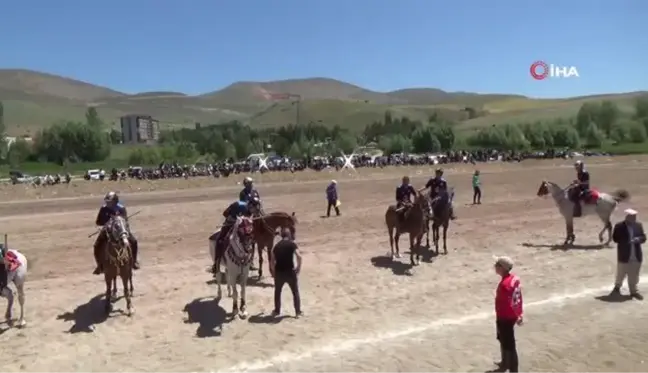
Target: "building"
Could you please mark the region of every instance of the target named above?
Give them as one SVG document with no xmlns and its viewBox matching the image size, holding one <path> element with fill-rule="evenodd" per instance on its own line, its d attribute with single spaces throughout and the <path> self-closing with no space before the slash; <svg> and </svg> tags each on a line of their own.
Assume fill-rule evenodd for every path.
<svg viewBox="0 0 648 373">
<path fill-rule="evenodd" d="M 158 141 L 159 137 L 159 121 L 154 119 L 148 115 L 141 115 L 131 114 L 120 118 L 121 125 L 122 143 L 126 144 L 129 143 L 154 143 Z"/>
</svg>

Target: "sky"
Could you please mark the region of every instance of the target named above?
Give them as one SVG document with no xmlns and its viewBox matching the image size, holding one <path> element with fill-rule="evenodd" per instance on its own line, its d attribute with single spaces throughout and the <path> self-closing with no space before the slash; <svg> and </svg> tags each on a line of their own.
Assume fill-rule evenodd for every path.
<svg viewBox="0 0 648 373">
<path fill-rule="evenodd" d="M 648 0 L 547 0 L 543 1 L 511 0 L 480 1 L 476 0 L 184 0 L 113 0 L 109 1 L 73 0 L 21 0 L 4 2 L 0 32 L 0 68 L 25 68 L 66 76 L 130 93 L 149 91 L 177 91 L 192 94 L 214 91 L 237 81 L 261 81 L 313 77 L 329 77 L 379 91 L 418 87 L 432 87 L 450 91 L 523 94 L 534 97 L 563 97 L 591 94 L 648 90 Z M 533 80 L 529 71 L 530 65 L 538 59 L 559 66 L 574 66 L 580 77 Z"/>
</svg>

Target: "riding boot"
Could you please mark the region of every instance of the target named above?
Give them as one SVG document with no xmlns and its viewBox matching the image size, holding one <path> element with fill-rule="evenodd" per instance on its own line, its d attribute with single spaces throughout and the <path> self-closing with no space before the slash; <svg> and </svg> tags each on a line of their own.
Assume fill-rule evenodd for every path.
<svg viewBox="0 0 648 373">
<path fill-rule="evenodd" d="M 104 245 L 95 244 L 94 247 L 94 256 L 96 263 L 97 266 L 93 272 L 93 274 L 98 275 L 102 273 L 103 273 L 103 269 L 101 257 L 103 246 Z"/>
<path fill-rule="evenodd" d="M 574 204 L 573 215 L 573 217 L 581 217 L 582 215 L 582 207 L 580 201 L 576 201 Z"/>
<path fill-rule="evenodd" d="M 140 267 L 138 260 L 138 241 L 134 238 L 135 237 L 131 238 L 131 246 L 133 258 L 133 269 L 137 271 Z"/>
</svg>

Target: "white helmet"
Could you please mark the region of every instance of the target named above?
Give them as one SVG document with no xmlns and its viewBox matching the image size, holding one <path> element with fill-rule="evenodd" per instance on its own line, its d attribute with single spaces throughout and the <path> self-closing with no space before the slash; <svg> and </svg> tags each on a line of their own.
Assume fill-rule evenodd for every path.
<svg viewBox="0 0 648 373">
<path fill-rule="evenodd" d="M 577 160 L 574 164 L 575 167 L 578 167 L 583 165 L 583 162 L 581 160 Z"/>
<path fill-rule="evenodd" d="M 249 176 L 245 178 L 243 182 L 244 185 L 252 184 L 253 183 L 253 179 Z"/>
</svg>

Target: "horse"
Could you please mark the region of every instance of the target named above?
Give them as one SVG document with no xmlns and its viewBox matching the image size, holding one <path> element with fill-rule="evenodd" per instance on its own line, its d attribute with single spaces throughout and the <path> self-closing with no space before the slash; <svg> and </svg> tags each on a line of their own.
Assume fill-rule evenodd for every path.
<svg viewBox="0 0 648 373">
<path fill-rule="evenodd" d="M 431 201 L 432 218 L 427 220 L 428 225 L 431 220 L 432 222 L 432 228 L 433 240 L 436 252 L 436 255 L 439 255 L 439 243 L 440 235 L 439 228 L 443 226 L 443 243 L 444 255 L 447 255 L 447 231 L 449 226 L 451 213 L 450 212 L 451 203 L 454 196 L 454 188 L 450 188 L 448 199 L 445 204 L 439 197 L 437 197 Z M 428 227 L 427 243 L 429 247 L 429 229 Z"/>
<path fill-rule="evenodd" d="M 228 246 L 222 258 L 217 259 L 219 268 L 221 261 L 225 261 L 228 295 L 231 290 L 233 300 L 232 317 L 238 313 L 239 318 L 244 319 L 247 317 L 246 303 L 246 289 L 250 266 L 252 259 L 254 236 L 254 224 L 252 219 L 248 217 L 239 217 L 230 231 L 228 242 Z M 216 276 L 216 281 L 218 288 L 218 300 L 222 297 L 220 282 L 220 276 Z M 241 295 L 239 308 L 238 291 L 236 285 L 237 280 L 240 276 Z"/>
<path fill-rule="evenodd" d="M 619 203 L 627 200 L 631 197 L 627 190 L 619 189 L 610 194 L 600 192 L 594 189 L 590 189 L 588 198 L 583 201 L 582 212 L 582 216 L 597 214 L 604 225 L 603 229 L 599 233 L 599 242 L 604 243 L 603 232 L 608 231 L 608 239 L 605 243 L 606 246 L 610 244 L 612 237 L 611 233 L 612 229 L 610 218 Z M 541 182 L 537 195 L 542 196 L 551 195 L 565 220 L 566 226 L 566 237 L 564 243 L 565 246 L 574 244 L 575 238 L 573 223 L 574 215 L 574 203 L 569 197 L 570 190 L 574 185 L 572 184 L 564 189 L 557 184 L 546 180 Z"/>
<path fill-rule="evenodd" d="M 28 270 L 28 263 L 26 257 L 17 250 L 9 249 L 4 252 L 4 255 L 0 255 L 0 260 L 2 260 L 0 271 L 0 276 L 6 276 L 6 283 L 0 284 L 0 296 L 7 298 L 8 302 L 5 314 L 5 318 L 8 325 L 13 326 L 13 321 L 12 312 L 14 300 L 14 293 L 8 286 L 11 282 L 15 285 L 18 295 L 18 299 L 20 307 L 20 317 L 17 324 L 18 327 L 23 327 L 27 325 L 24 316 L 25 293 L 24 286 Z M 2 287 L 3 284 L 7 286 Z"/>
<path fill-rule="evenodd" d="M 297 220 L 294 211 L 291 215 L 284 212 L 272 212 L 272 213 L 261 215 L 254 219 L 254 242 L 256 243 L 259 259 L 258 276 L 260 280 L 263 276 L 263 249 L 266 249 L 268 253 L 268 263 L 271 264 L 271 255 L 275 237 L 277 233 L 277 228 L 287 228 L 290 230 L 292 238 L 295 238 Z M 252 264 L 254 261 L 254 250 L 252 253 Z"/>
<path fill-rule="evenodd" d="M 116 280 L 117 276 L 121 277 L 127 306 L 127 315 L 130 316 L 134 314 L 135 310 L 132 304 L 131 292 L 128 286 L 130 282 L 132 287 L 133 257 L 129 239 L 130 233 L 126 220 L 123 216 L 116 215 L 111 218 L 103 229 L 107 230 L 107 240 L 104 252 L 103 259 L 104 278 L 106 285 L 106 291 L 105 312 L 108 316 L 112 310 L 112 285 Z"/>
<path fill-rule="evenodd" d="M 419 265 L 421 254 L 419 249 L 423 235 L 427 229 L 427 221 L 429 214 L 429 199 L 420 192 L 418 192 L 410 209 L 406 211 L 402 220 L 399 216 L 399 212 L 405 207 L 398 208 L 394 205 L 390 205 L 385 214 L 385 221 L 387 226 L 389 237 L 391 252 L 391 258 L 400 257 L 399 242 L 400 235 L 404 233 L 409 233 L 410 245 L 410 261 L 412 266 Z M 414 254 L 416 250 L 416 262 Z M 394 254 L 394 247 L 396 252 Z"/>
</svg>

